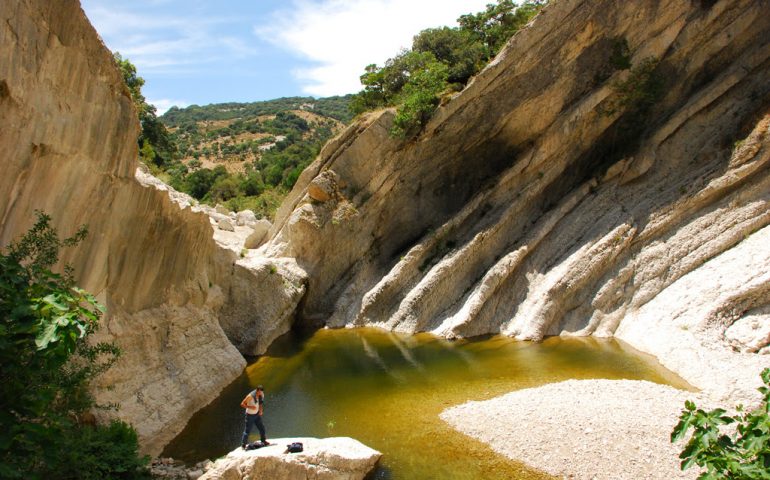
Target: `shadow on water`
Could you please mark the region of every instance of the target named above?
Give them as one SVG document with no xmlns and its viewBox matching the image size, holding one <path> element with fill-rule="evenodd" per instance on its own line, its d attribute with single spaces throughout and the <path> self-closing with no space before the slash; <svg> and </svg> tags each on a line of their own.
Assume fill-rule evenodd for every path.
<svg viewBox="0 0 770 480">
<path fill-rule="evenodd" d="M 495 453 L 486 445 L 459 433 L 440 420 L 439 414 L 448 407 L 472 400 L 484 400 L 515 390 L 571 379 L 605 378 L 647 380 L 687 389 L 685 383 L 653 361 L 615 340 L 576 338 L 550 338 L 541 343 L 521 342 L 498 336 L 452 342 L 427 334 L 408 336 L 372 329 L 320 330 L 311 335 L 294 332 L 278 340 L 265 355 L 250 363 L 241 376 L 225 389 L 217 399 L 194 415 L 184 430 L 162 453 L 189 462 L 220 457 L 239 445 L 244 415 L 239 407 L 240 400 L 258 383 L 266 388 L 265 423 L 269 438 L 304 436 L 350 436 L 384 453 L 379 467 L 369 478 L 378 480 L 420 478 L 465 479 L 550 478 Z"/>
</svg>

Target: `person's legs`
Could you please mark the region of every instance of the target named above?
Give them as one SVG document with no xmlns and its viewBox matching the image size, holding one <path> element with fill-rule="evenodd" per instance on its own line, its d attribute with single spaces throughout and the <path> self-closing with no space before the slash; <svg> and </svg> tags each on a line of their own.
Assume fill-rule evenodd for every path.
<svg viewBox="0 0 770 480">
<path fill-rule="evenodd" d="M 245 414 L 245 425 L 241 443 L 244 447 L 248 442 L 248 438 L 251 431 L 254 425 L 256 420 L 259 416 L 255 415 Z M 259 431 L 262 433 L 263 428 Z M 259 423 L 261 426 L 261 418 Z"/>
<path fill-rule="evenodd" d="M 255 419 L 255 423 L 260 434 L 260 439 L 262 443 L 266 443 L 266 434 L 261 415 L 254 415 Z"/>
</svg>

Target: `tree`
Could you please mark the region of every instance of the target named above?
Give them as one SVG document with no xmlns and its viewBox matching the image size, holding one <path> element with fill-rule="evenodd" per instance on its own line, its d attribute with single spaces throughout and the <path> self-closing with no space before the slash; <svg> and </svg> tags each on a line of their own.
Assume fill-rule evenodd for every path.
<svg viewBox="0 0 770 480">
<path fill-rule="evenodd" d="M 266 189 L 260 172 L 250 167 L 240 184 L 240 188 L 246 196 L 256 196 L 261 194 Z"/>
<path fill-rule="evenodd" d="M 415 134 L 428 120 L 439 103 L 439 97 L 443 92 L 461 89 L 499 50 L 507 39 L 528 23 L 531 18 L 543 7 L 546 1 L 526 1 L 520 7 L 511 0 L 498 0 L 497 4 L 489 4 L 484 12 L 460 16 L 458 20 L 459 28 L 444 27 L 424 30 L 414 37 L 411 50 L 403 50 L 394 57 L 387 60 L 382 68 L 374 64 L 368 65 L 360 79 L 364 88 L 351 99 L 351 111 L 355 114 L 387 106 L 398 106 L 394 127 L 390 132 L 396 136 L 409 136 Z"/>
<path fill-rule="evenodd" d="M 236 178 L 228 175 L 218 178 L 212 186 L 209 192 L 211 200 L 217 202 L 223 202 L 239 195 L 239 183 Z"/>
<path fill-rule="evenodd" d="M 214 169 L 202 168 L 191 173 L 185 178 L 182 190 L 199 200 L 203 199 L 209 192 L 213 186 L 219 179 L 228 175 L 226 169 L 220 165 Z"/>
<path fill-rule="evenodd" d="M 692 434 L 680 456 L 682 471 L 696 465 L 706 469 L 698 478 L 711 480 L 724 479 L 749 480 L 754 479 L 770 479 L 770 368 L 766 368 L 760 375 L 765 386 L 758 388 L 764 397 L 760 407 L 750 412 L 745 412 L 741 406 L 737 407 L 737 415 L 726 415 L 726 410 L 719 408 L 707 412 L 697 408 L 693 402 L 687 401 L 678 422 L 671 435 L 671 443 L 683 440 L 692 428 Z M 727 426 L 729 433 L 723 433 L 721 429 Z"/>
<path fill-rule="evenodd" d="M 448 83 L 466 84 L 470 77 L 479 71 L 487 61 L 484 45 L 469 32 L 455 28 L 443 27 L 442 28 L 428 29 L 424 30 L 414 37 L 413 44 L 413 50 L 417 52 L 430 52 L 439 61 L 448 66 Z"/>
<path fill-rule="evenodd" d="M 468 32 L 481 42 L 485 46 L 487 59 L 495 56 L 509 38 L 528 23 L 545 5 L 546 1 L 526 1 L 520 6 L 511 0 L 498 0 L 496 4 L 488 4 L 485 11 L 474 14 L 463 15 L 458 20 L 461 30 Z"/>
<path fill-rule="evenodd" d="M 400 96 L 401 104 L 394 119 L 394 123 L 391 133 L 395 136 L 403 137 L 412 135 L 421 129 L 431 116 L 439 102 L 439 95 L 447 86 L 448 69 L 446 65 L 438 61 L 433 60 L 425 64 L 422 69 L 415 72 L 404 87 Z"/>
<path fill-rule="evenodd" d="M 137 112 L 141 127 L 141 132 L 137 140 L 140 151 L 140 159 L 146 164 L 161 167 L 172 162 L 176 158 L 177 149 L 167 129 L 159 120 L 156 114 L 157 110 L 154 106 L 147 103 L 140 89 L 145 85 L 145 80 L 137 75 L 137 69 L 128 59 L 124 59 L 119 52 L 115 52 L 113 56 L 116 64 L 121 72 L 124 82 L 128 88 L 133 102 Z M 145 145 L 150 146 L 149 150 L 145 150 Z"/>
<path fill-rule="evenodd" d="M 87 458 L 97 464 L 103 478 L 135 478 L 143 475 L 146 459 L 138 458 L 136 436 L 129 425 L 117 422 L 109 426 L 90 426 L 83 423 L 85 414 L 97 406 L 89 390 L 90 381 L 111 366 L 119 354 L 117 347 L 108 343 L 90 344 L 89 339 L 96 330 L 103 309 L 91 294 L 75 286 L 72 269 L 66 265 L 63 274 L 55 274 L 49 269 L 57 263 L 60 248 L 74 246 L 86 236 L 87 230 L 82 226 L 74 236 L 61 240 L 50 224 L 50 217 L 38 211 L 36 224 L 18 242 L 9 244 L 5 253 L 0 253 L 0 478 L 78 478 L 61 474 L 63 470 L 76 468 L 66 465 L 73 452 L 84 452 L 91 446 L 88 439 L 111 438 L 111 432 L 118 432 L 125 441 L 111 446 L 104 452 L 119 459 L 117 470 L 92 456 Z"/>
<path fill-rule="evenodd" d="M 147 105 L 145 97 L 142 95 L 141 90 L 145 83 L 143 78 L 138 76 L 136 68 L 128 59 L 124 59 L 119 52 L 114 52 L 113 57 L 122 75 L 124 82 L 128 88 L 133 102 L 139 115 L 141 115 L 144 108 Z"/>
</svg>

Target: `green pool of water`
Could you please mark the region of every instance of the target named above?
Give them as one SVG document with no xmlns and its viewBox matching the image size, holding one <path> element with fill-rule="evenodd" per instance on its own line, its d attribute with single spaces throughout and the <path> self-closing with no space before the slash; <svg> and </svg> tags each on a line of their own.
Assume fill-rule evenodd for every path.
<svg viewBox="0 0 770 480">
<path fill-rule="evenodd" d="M 226 388 L 218 398 L 195 415 L 184 430 L 162 453 L 189 462 L 220 457 L 239 445 L 244 420 L 239 402 L 257 383 L 266 386 L 265 422 L 268 438 L 303 436 L 350 436 L 382 452 L 384 456 L 372 479 L 538 479 L 551 478 L 493 452 L 484 444 L 461 434 L 440 420 L 439 415 L 445 408 L 472 400 L 488 399 L 515 390 L 571 379 L 605 378 L 610 379 L 640 379 L 687 388 L 686 384 L 652 360 L 617 341 L 588 338 L 550 338 L 541 343 L 520 342 L 503 337 L 451 342 L 426 334 L 408 336 L 372 329 L 348 329 L 344 330 L 321 330 L 306 338 L 289 335 L 276 342 L 266 354 L 247 367 L 243 375 Z"/>
</svg>

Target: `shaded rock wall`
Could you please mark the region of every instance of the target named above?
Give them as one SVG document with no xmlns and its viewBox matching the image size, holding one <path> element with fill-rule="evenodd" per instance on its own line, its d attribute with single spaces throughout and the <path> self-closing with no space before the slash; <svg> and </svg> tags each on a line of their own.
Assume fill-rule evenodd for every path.
<svg viewBox="0 0 770 480">
<path fill-rule="evenodd" d="M 162 190 L 136 182 L 138 122 L 130 98 L 112 58 L 76 2 L 48 2 L 41 0 L 10 0 L 0 4 L 0 247 L 26 231 L 34 220 L 34 210 L 40 209 L 52 215 L 54 224 L 62 235 L 70 235 L 80 224 L 89 224 L 90 235 L 78 248 L 63 252 L 63 260 L 74 265 L 79 285 L 94 293 L 109 310 L 98 337 L 104 340 L 115 340 L 124 352 L 120 363 L 100 379 L 101 385 L 98 401 L 121 403 L 117 415 L 135 425 L 145 450 L 154 454 L 181 429 L 192 414 L 213 399 L 220 390 L 240 373 L 246 363 L 217 320 L 222 315 L 225 326 L 237 320 L 262 336 L 239 345 L 245 353 L 261 353 L 274 337 L 288 330 L 288 319 L 270 318 L 266 327 L 260 317 L 234 313 L 260 310 L 256 299 L 248 295 L 233 297 L 233 285 L 256 284 L 259 276 L 236 264 L 237 254 L 216 246 L 208 216 L 182 209 Z M 270 297 L 272 311 L 291 313 L 299 298 L 294 289 L 282 290 L 283 282 L 278 282 Z M 283 300 L 293 307 L 281 307 Z"/>
<path fill-rule="evenodd" d="M 306 170 L 278 216 L 266 255 L 293 257 L 309 274 L 308 292 L 300 312 L 306 322 L 332 325 L 375 325 L 408 332 L 431 331 L 448 337 L 500 333 L 534 341 L 553 334 L 611 335 L 678 280 L 740 244 L 770 223 L 770 141 L 765 116 L 770 105 L 770 22 L 761 1 L 737 0 L 698 2 L 667 0 L 640 2 L 561 0 L 545 8 L 530 26 L 512 38 L 498 57 L 462 92 L 440 109 L 422 134 L 412 141 L 398 141 L 387 136 L 393 112 L 371 113 L 326 147 L 317 161 Z M 626 40 L 634 67 L 654 58 L 657 62 L 652 78 L 662 84 L 661 94 L 647 111 L 619 107 L 620 93 L 612 86 L 636 74 L 615 68 L 611 60 L 617 44 Z M 769 287 L 766 279 L 754 287 L 751 302 L 738 302 L 727 324 L 747 314 L 762 319 Z M 647 334 L 666 344 L 665 328 L 624 329 L 624 340 L 649 350 L 641 340 Z M 335 178 L 340 194 L 324 202 L 307 196 L 309 186 Z M 723 327 L 691 342 L 701 346 L 714 344 L 727 351 Z M 705 275 L 709 289 L 721 289 L 716 277 Z M 675 325 L 669 312 L 661 311 L 664 325 Z M 751 266 L 766 274 L 768 265 L 757 261 Z M 756 377 L 761 360 L 750 360 Z M 758 244 L 762 259 L 770 247 Z"/>
</svg>

